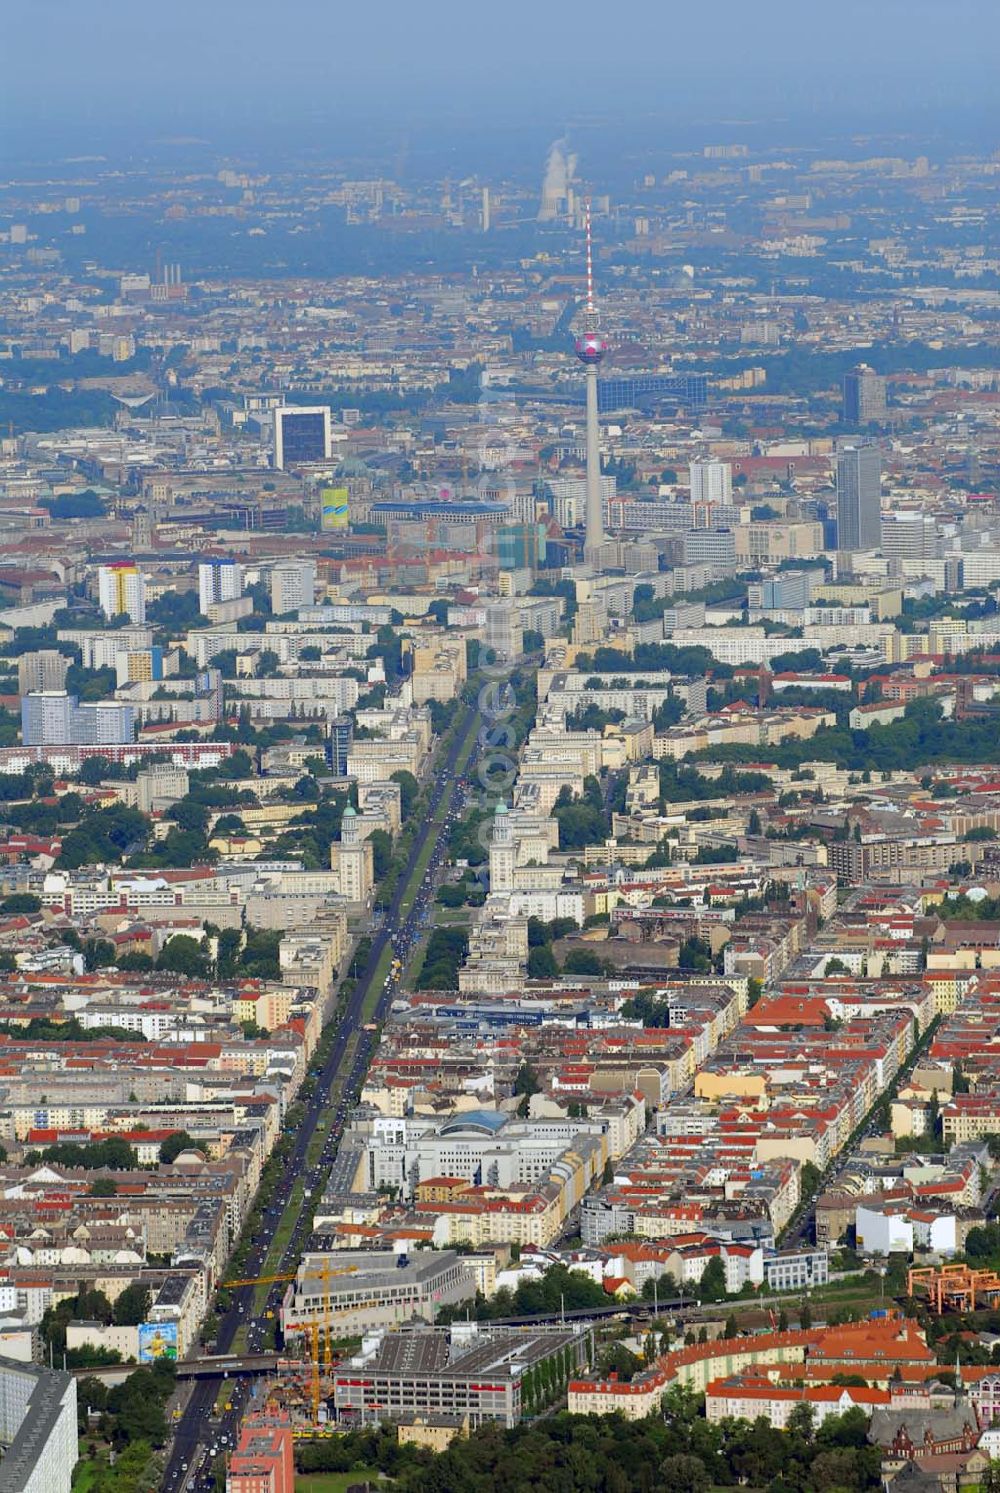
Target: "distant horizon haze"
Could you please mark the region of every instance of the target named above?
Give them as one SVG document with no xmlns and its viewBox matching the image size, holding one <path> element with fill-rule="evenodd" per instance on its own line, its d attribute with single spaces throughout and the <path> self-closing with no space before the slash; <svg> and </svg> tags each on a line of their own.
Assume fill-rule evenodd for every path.
<svg viewBox="0 0 1000 1493">
<path fill-rule="evenodd" d="M 12 163 L 96 152 L 115 156 L 210 149 L 250 154 L 287 149 L 329 157 L 369 150 L 398 150 L 401 135 L 459 151 L 464 165 L 473 146 L 507 156 L 517 141 L 537 151 L 545 138 L 575 125 L 619 141 L 618 152 L 661 129 L 686 138 L 711 127 L 753 130 L 787 121 L 787 145 L 856 130 L 966 138 L 981 147 L 998 131 L 995 96 L 1000 13 L 996 0 L 842 0 L 835 6 L 800 0 L 720 0 L 698 7 L 666 0 L 640 0 L 622 11 L 592 2 L 510 0 L 496 12 L 451 0 L 350 7 L 324 0 L 295 0 L 280 9 L 259 0 L 174 0 L 168 7 L 137 7 L 128 0 L 34 0 L 5 14 L 7 74 L 0 104 L 0 160 Z"/>
</svg>

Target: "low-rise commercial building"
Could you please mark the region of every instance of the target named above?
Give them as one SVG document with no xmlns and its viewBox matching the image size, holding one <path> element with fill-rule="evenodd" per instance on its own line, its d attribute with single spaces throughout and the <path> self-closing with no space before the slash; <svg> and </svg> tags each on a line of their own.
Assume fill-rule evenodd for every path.
<svg viewBox="0 0 1000 1493">
<path fill-rule="evenodd" d="M 449 1329 L 411 1329 L 383 1336 L 376 1345 L 349 1361 L 334 1377 L 334 1405 L 338 1421 L 345 1425 L 400 1421 L 415 1415 L 467 1418 L 470 1428 L 494 1421 L 508 1428 L 517 1425 L 526 1411 L 541 1409 L 554 1388 L 563 1384 L 589 1360 L 590 1332 L 578 1326 L 529 1329 L 496 1328 L 473 1323 L 456 1323 Z"/>
</svg>

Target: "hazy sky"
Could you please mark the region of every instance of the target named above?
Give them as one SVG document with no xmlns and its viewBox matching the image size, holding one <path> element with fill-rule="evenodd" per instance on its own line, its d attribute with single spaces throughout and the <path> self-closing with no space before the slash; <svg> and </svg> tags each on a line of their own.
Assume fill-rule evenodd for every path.
<svg viewBox="0 0 1000 1493">
<path fill-rule="evenodd" d="M 601 0 L 510 0 L 490 8 L 471 0 L 265 0 L 9 0 L 4 9 L 4 86 L 0 110 L 0 141 L 17 154 L 32 137 L 38 146 L 72 139 L 83 149 L 90 138 L 120 131 L 139 144 L 163 132 L 222 138 L 236 128 L 249 138 L 361 119 L 386 124 L 467 118 L 547 128 L 552 120 L 608 115 L 626 122 L 638 111 L 716 119 L 841 111 L 847 128 L 922 110 L 947 123 L 951 112 L 994 111 L 1000 32 L 1000 0 L 635 0 L 620 5 Z"/>
</svg>

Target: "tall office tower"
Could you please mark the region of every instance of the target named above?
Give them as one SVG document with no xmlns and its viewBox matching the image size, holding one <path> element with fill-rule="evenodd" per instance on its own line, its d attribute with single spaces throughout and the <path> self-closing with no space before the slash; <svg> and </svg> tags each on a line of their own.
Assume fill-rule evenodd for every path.
<svg viewBox="0 0 1000 1493">
<path fill-rule="evenodd" d="M 133 562 L 118 562 L 99 567 L 98 578 L 99 604 L 106 617 L 110 619 L 127 613 L 133 623 L 142 624 L 145 620 L 145 579 Z"/>
<path fill-rule="evenodd" d="M 64 689 L 70 661 L 68 657 L 54 649 L 47 649 L 20 655 L 18 662 L 18 695 L 23 696 L 32 692 L 60 691 Z"/>
<path fill-rule="evenodd" d="M 838 524 L 838 549 L 847 552 L 878 550 L 881 540 L 881 454 L 876 446 L 847 447 L 837 457 Z"/>
<path fill-rule="evenodd" d="M 277 617 L 315 603 L 316 566 L 313 560 L 280 562 L 272 568 L 270 582 L 270 598 L 273 612 Z"/>
<path fill-rule="evenodd" d="M 714 460 L 698 460 L 689 464 L 689 475 L 692 504 L 703 503 L 732 504 L 732 469 L 730 463 Z"/>
<path fill-rule="evenodd" d="M 274 409 L 274 467 L 282 469 L 308 463 L 328 460 L 331 453 L 331 428 L 329 407 L 283 407 Z"/>
<path fill-rule="evenodd" d="M 886 379 L 875 372 L 869 365 L 862 363 L 846 373 L 843 382 L 843 417 L 846 424 L 860 427 L 883 421 L 886 411 Z"/>
<path fill-rule="evenodd" d="M 347 775 L 347 763 L 353 737 L 353 722 L 349 716 L 339 716 L 330 721 L 329 728 L 331 769 L 334 775 L 342 777 Z"/>
<path fill-rule="evenodd" d="M 208 608 L 214 604 L 237 599 L 242 595 L 242 568 L 236 561 L 222 559 L 213 559 L 199 564 L 199 605 L 202 614 L 207 614 Z"/>
<path fill-rule="evenodd" d="M 586 369 L 586 509 L 585 557 L 591 564 L 600 565 L 602 547 L 605 539 L 601 482 L 597 372 L 606 350 L 606 344 L 599 331 L 600 321 L 594 295 L 590 203 L 588 198 L 585 211 L 586 255 L 586 300 L 582 334 L 575 342 L 576 355 Z"/>
</svg>

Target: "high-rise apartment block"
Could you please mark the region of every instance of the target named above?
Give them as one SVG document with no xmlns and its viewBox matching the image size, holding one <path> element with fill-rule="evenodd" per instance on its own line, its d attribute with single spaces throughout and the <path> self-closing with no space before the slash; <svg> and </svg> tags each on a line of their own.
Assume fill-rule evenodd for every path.
<svg viewBox="0 0 1000 1493">
<path fill-rule="evenodd" d="M 135 740 L 135 708 L 115 700 L 81 704 L 76 696 L 63 691 L 28 693 L 21 701 L 21 723 L 22 741 L 27 746 L 74 745 L 125 745 Z"/>
<path fill-rule="evenodd" d="M 297 560 L 276 564 L 271 571 L 270 596 L 273 614 L 280 616 L 314 604 L 315 596 L 316 570 L 315 562 L 311 560 Z"/>
<path fill-rule="evenodd" d="M 163 648 L 156 645 L 145 649 L 125 649 L 115 655 L 116 684 L 120 686 L 133 682 L 159 681 L 165 677 Z"/>
<path fill-rule="evenodd" d="M 837 457 L 838 524 L 838 550 L 849 552 L 875 550 L 881 543 L 881 455 L 877 446 L 846 447 Z"/>
<path fill-rule="evenodd" d="M 199 605 L 201 613 L 207 615 L 210 607 L 219 603 L 237 599 L 242 595 L 242 567 L 235 561 L 223 559 L 213 559 L 199 564 Z"/>
<path fill-rule="evenodd" d="M 69 694 L 64 690 L 30 692 L 21 699 L 21 728 L 23 744 L 30 746 L 68 743 L 73 740 L 72 723 L 74 713 L 78 706 L 77 697 Z"/>
<path fill-rule="evenodd" d="M 145 620 L 145 578 L 133 562 L 118 562 L 98 568 L 98 587 L 99 605 L 107 618 L 111 619 L 127 614 L 133 623 L 142 624 Z"/>
<path fill-rule="evenodd" d="M 843 383 L 843 417 L 846 424 L 859 427 L 882 422 L 886 413 L 886 380 L 866 364 L 861 363 L 846 374 Z"/>
<path fill-rule="evenodd" d="M 550 495 L 549 504 L 552 515 L 562 528 L 571 528 L 583 523 L 586 509 L 587 486 L 585 478 L 566 478 L 552 478 L 547 485 Z M 600 480 L 603 509 L 606 520 L 609 516 L 610 507 L 617 494 L 617 480 L 615 476 L 602 474 Z"/>
<path fill-rule="evenodd" d="M 520 656 L 523 651 L 523 631 L 518 607 L 513 602 L 504 601 L 489 604 L 486 609 L 485 642 L 487 648 L 492 649 L 501 661 L 512 661 Z"/>
<path fill-rule="evenodd" d="M 689 476 L 692 504 L 703 503 L 732 504 L 732 469 L 729 463 L 713 460 L 701 460 L 690 463 Z"/>
<path fill-rule="evenodd" d="M 53 648 L 22 654 L 18 660 L 18 695 L 23 696 L 31 692 L 64 690 L 70 659 Z"/>
<path fill-rule="evenodd" d="M 279 469 L 292 468 L 304 464 L 329 460 L 331 452 L 331 420 L 329 407 L 293 407 L 278 407 L 274 412 L 274 466 Z"/>
</svg>

